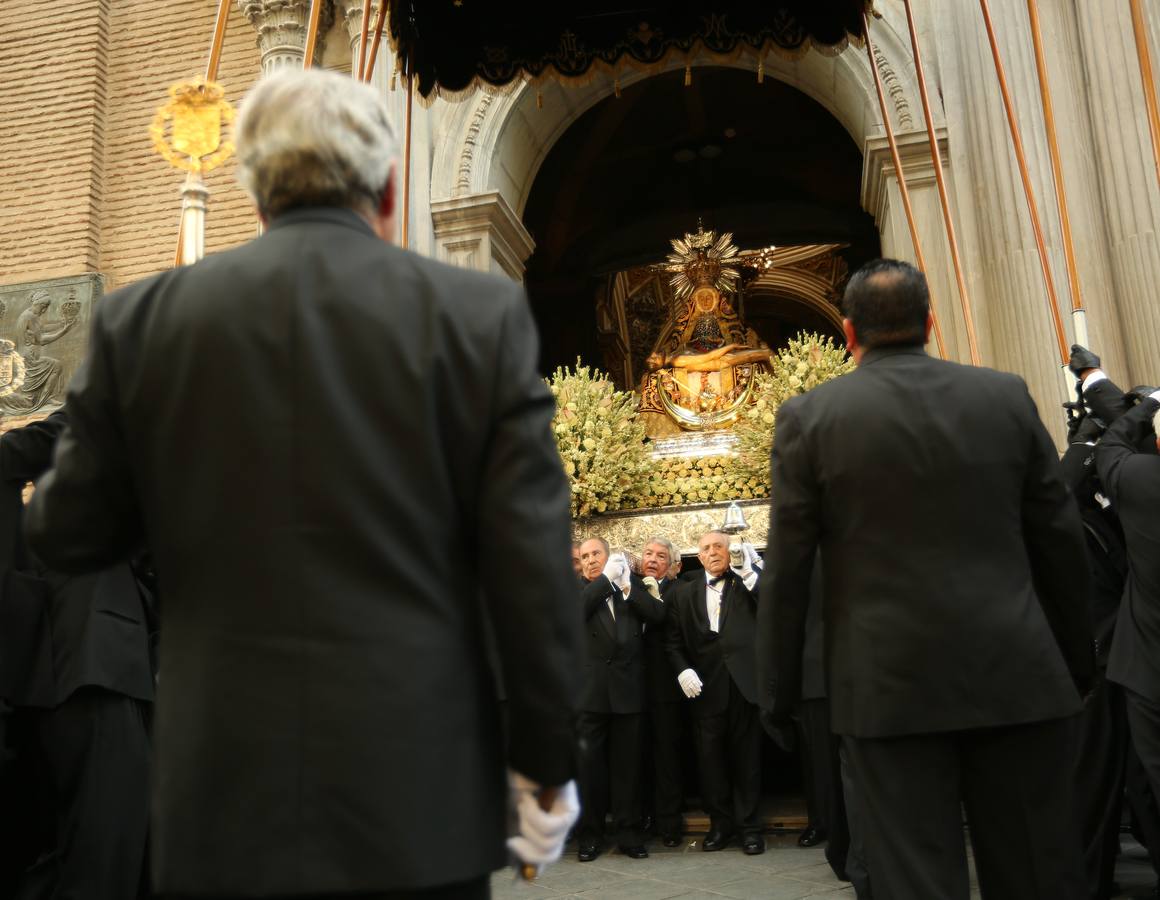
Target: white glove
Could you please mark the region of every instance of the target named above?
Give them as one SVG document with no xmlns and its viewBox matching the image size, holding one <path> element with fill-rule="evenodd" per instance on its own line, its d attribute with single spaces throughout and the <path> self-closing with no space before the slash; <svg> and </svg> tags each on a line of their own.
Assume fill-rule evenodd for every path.
<svg viewBox="0 0 1160 900">
<path fill-rule="evenodd" d="M 630 569 L 627 559 L 623 553 L 618 553 L 610 556 L 603 569 L 603 573 L 613 585 L 622 591 L 627 597 L 631 586 L 630 577 Z"/>
<path fill-rule="evenodd" d="M 682 671 L 678 676 L 678 681 L 687 698 L 693 699 L 700 695 L 703 685 L 695 670 L 690 668 Z"/>
<path fill-rule="evenodd" d="M 652 576 L 644 576 L 642 581 L 646 589 L 651 596 L 658 600 L 662 600 L 658 580 Z"/>
<path fill-rule="evenodd" d="M 749 567 L 755 571 L 761 571 L 763 563 L 762 559 L 752 544 L 747 542 L 742 542 L 741 547 L 746 556 Z"/>
<path fill-rule="evenodd" d="M 537 875 L 549 864 L 560 858 L 569 831 L 579 816 L 580 807 L 575 782 L 571 781 L 560 788 L 550 810 L 546 812 L 541 809 L 536 794 L 540 786 L 514 771 L 509 771 L 509 783 L 518 817 L 518 833 L 507 840 L 508 849 L 515 859 L 522 863 L 536 866 Z"/>
</svg>

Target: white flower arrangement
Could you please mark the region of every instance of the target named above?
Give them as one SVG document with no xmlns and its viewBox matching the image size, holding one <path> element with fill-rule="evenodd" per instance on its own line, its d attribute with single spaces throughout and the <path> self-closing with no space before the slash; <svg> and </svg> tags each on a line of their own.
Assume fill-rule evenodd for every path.
<svg viewBox="0 0 1160 900">
<path fill-rule="evenodd" d="M 571 485 L 572 515 L 578 517 L 632 507 L 632 500 L 642 493 L 651 461 L 646 451 L 644 423 L 637 416 L 638 397 L 634 393 L 617 390 L 608 376 L 598 370 L 578 364 L 575 369 L 557 368 L 546 384 L 556 399 L 557 409 L 552 426 L 562 463 Z"/>
</svg>

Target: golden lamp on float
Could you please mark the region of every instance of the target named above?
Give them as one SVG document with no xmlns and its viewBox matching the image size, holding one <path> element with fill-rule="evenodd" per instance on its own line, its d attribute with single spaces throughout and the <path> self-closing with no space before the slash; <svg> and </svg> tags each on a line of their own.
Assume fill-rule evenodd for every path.
<svg viewBox="0 0 1160 900">
<path fill-rule="evenodd" d="M 683 431 L 706 431 L 726 429 L 737 419 L 751 398 L 755 371 L 771 366 L 772 353 L 743 322 L 730 301 L 741 280 L 743 268 L 763 270 L 772 266 L 775 247 L 741 252 L 733 243 L 733 234 L 706 231 L 699 222 L 697 231 L 671 241 L 673 252 L 652 271 L 671 273 L 670 283 L 674 294 L 674 311 L 662 329 L 653 351 L 646 360 L 648 371 L 641 384 L 641 410 L 662 412 Z"/>
<path fill-rule="evenodd" d="M 155 150 L 173 166 L 187 173 L 181 192 L 182 208 L 179 245 L 175 263 L 179 265 L 193 263 L 204 256 L 205 215 L 208 192 L 201 175 L 222 164 L 233 153 L 234 145 L 224 132 L 234 119 L 234 108 L 225 100 L 223 87 L 213 82 L 196 79 L 172 85 L 169 90 L 170 101 L 157 111 L 150 129 Z"/>
</svg>

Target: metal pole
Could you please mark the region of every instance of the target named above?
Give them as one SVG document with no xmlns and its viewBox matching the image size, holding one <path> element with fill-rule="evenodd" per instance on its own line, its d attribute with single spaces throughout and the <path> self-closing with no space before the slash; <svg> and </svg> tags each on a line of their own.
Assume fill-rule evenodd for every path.
<svg viewBox="0 0 1160 900">
<path fill-rule="evenodd" d="M 365 74 L 362 80 L 370 82 L 377 60 L 385 22 L 387 14 L 386 0 L 383 0 L 379 9 L 368 59 Z"/>
<path fill-rule="evenodd" d="M 182 211 L 179 246 L 176 265 L 184 265 L 194 263 L 204 257 L 204 230 L 206 203 L 208 192 L 198 173 L 189 171 L 182 188 Z"/>
<path fill-rule="evenodd" d="M 215 22 L 215 27 L 205 74 L 205 81 L 216 81 L 229 15 L 232 0 L 220 0 Z"/>
<path fill-rule="evenodd" d="M 365 67 L 369 26 L 370 22 L 369 20 L 372 0 L 364 0 L 360 25 L 361 29 L 360 37 L 359 50 L 355 72 L 356 79 L 362 81 Z"/>
<path fill-rule="evenodd" d="M 981 363 L 969 296 L 967 289 L 958 245 L 950 209 L 949 199 L 936 135 L 921 57 L 921 52 L 910 0 L 903 0 L 906 12 L 927 132 L 932 154 L 932 160 L 962 309 L 971 363 L 977 365 Z"/>
<path fill-rule="evenodd" d="M 862 18 L 871 70 L 873 74 L 882 117 L 890 149 L 895 172 L 915 254 L 918 267 L 925 275 L 926 267 L 904 172 L 886 103 L 884 92 L 874 55 L 874 50 L 867 17 L 863 10 Z M 931 309 L 936 345 L 941 359 L 947 359 L 941 330 L 932 298 Z"/>
<path fill-rule="evenodd" d="M 1160 113 L 1158 113 L 1157 98 L 1143 9 L 1141 0 L 1130 0 L 1131 14 L 1147 112 L 1157 179 L 1160 180 Z"/>
<path fill-rule="evenodd" d="M 1027 0 L 1028 10 L 1046 131 L 1058 212 L 1060 221 L 1064 253 L 1072 304 L 1075 341 L 1087 347 L 1086 328 L 1084 308 L 1067 203 L 1065 186 L 1047 70 L 1043 50 L 1042 36 L 1036 0 Z M 1085 332 L 1083 340 L 1079 339 L 1081 330 Z"/>
<path fill-rule="evenodd" d="M 1051 316 L 1060 355 L 1061 365 L 1067 366 L 1068 348 L 1044 239 L 1014 108 L 998 46 L 987 0 L 979 0 L 999 82 L 1014 149 L 1028 207 L 1037 248 Z"/>
<path fill-rule="evenodd" d="M 412 131 L 413 79 L 411 73 L 406 73 L 406 88 L 407 94 L 405 112 L 403 172 L 402 194 L 401 247 L 408 248 L 408 238 L 410 203 L 410 180 Z"/>
<path fill-rule="evenodd" d="M 303 68 L 308 69 L 312 67 L 318 33 L 321 10 L 324 0 L 311 0 L 310 15 L 304 53 Z"/>
</svg>

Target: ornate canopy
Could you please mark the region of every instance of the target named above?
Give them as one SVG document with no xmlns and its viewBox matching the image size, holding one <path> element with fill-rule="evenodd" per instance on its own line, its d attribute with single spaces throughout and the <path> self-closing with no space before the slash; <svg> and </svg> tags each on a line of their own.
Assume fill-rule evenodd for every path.
<svg viewBox="0 0 1160 900">
<path fill-rule="evenodd" d="M 674 54 L 683 57 L 702 52 L 723 60 L 748 55 L 759 59 L 769 51 L 798 56 L 813 47 L 832 54 L 844 48 L 850 36 L 862 38 L 861 14 L 871 6 L 870 0 L 709 0 L 705 2 L 629 3 L 624 0 L 598 0 L 536 4 L 496 3 L 485 0 L 398 0 L 389 5 L 390 36 L 404 71 L 414 74 L 420 95 L 458 93 L 480 83 L 501 87 L 519 78 L 581 80 L 596 72 L 614 72 L 625 66 L 645 69 L 662 64 Z"/>
</svg>

